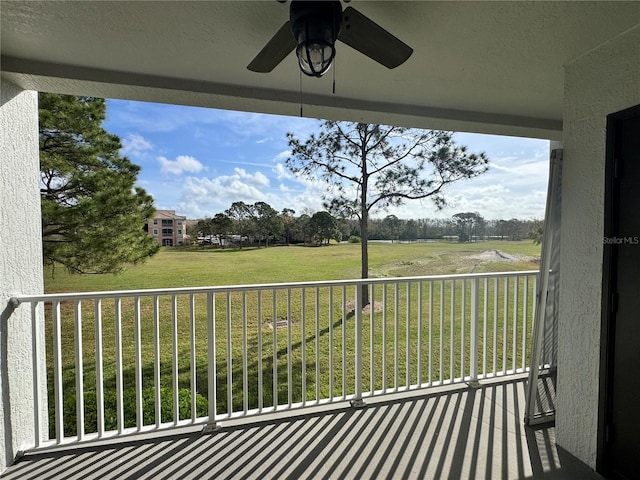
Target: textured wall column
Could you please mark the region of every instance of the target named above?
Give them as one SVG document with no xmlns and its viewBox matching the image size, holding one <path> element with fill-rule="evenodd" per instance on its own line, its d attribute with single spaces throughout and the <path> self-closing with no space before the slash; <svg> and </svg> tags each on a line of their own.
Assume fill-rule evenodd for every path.
<svg viewBox="0 0 640 480">
<path fill-rule="evenodd" d="M 606 130 L 606 115 L 640 104 L 640 25 L 572 61 L 565 69 L 564 142 L 562 201 L 562 220 L 559 329 L 558 334 L 558 373 L 556 427 L 558 444 L 595 469 L 597 448 L 597 435 L 602 281 Z"/>
<path fill-rule="evenodd" d="M 38 294 L 43 292 L 43 283 L 39 181 L 38 128 L 37 93 L 23 90 L 9 82 L 1 81 L 0 86 L 0 472 L 13 461 L 18 452 L 34 444 L 32 333 L 30 307 L 22 305 L 13 311 L 8 301 L 11 296 L 18 294 Z M 41 411 L 46 412 L 46 406 L 40 405 Z M 44 373 L 44 361 L 39 370 Z M 46 432 L 46 419 L 43 426 Z"/>
</svg>

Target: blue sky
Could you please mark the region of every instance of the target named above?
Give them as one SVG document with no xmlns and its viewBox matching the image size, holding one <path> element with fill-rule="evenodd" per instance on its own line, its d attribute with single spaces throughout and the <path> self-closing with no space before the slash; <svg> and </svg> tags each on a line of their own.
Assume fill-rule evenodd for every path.
<svg viewBox="0 0 640 480">
<path fill-rule="evenodd" d="M 302 140 L 318 129 L 319 121 L 312 119 L 108 99 L 105 129 L 121 138 L 123 146 L 122 153 L 142 168 L 137 182 L 154 197 L 157 209 L 173 209 L 191 219 L 214 215 L 225 210 L 235 201 L 250 203 L 265 201 L 278 210 L 293 208 L 297 214 L 322 210 L 323 184 L 295 177 L 285 166 L 288 150 L 286 132 L 292 132 Z M 438 212 L 429 200 L 411 202 L 401 207 L 373 215 L 381 217 L 391 213 L 403 218 L 447 218 L 458 212 L 477 211 L 487 219 L 542 218 L 544 214 L 548 171 L 548 141 L 511 137 L 456 133 L 457 142 L 468 146 L 471 151 L 484 151 L 491 162 L 488 174 L 449 187 L 447 195 L 449 206 Z"/>
</svg>

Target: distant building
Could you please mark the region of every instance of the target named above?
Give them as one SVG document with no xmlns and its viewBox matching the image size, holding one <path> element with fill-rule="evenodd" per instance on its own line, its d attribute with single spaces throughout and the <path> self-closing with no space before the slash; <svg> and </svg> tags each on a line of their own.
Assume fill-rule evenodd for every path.
<svg viewBox="0 0 640 480">
<path fill-rule="evenodd" d="M 189 237 L 186 232 L 187 222 L 186 216 L 177 215 L 174 210 L 156 210 L 154 217 L 146 221 L 145 228 L 149 235 L 153 237 L 161 246 L 175 246 L 189 243 Z"/>
</svg>

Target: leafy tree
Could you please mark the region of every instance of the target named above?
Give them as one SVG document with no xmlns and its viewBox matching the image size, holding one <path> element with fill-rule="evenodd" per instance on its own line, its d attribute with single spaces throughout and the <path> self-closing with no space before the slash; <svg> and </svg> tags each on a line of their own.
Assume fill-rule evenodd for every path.
<svg viewBox="0 0 640 480">
<path fill-rule="evenodd" d="M 196 225 L 197 233 L 205 237 L 210 236 L 214 233 L 213 230 L 213 218 L 207 217 L 197 221 Z"/>
<path fill-rule="evenodd" d="M 542 243 L 544 231 L 544 220 L 533 219 L 530 224 L 530 228 L 527 237 L 533 240 L 534 244 L 538 245 Z"/>
<path fill-rule="evenodd" d="M 498 223 L 499 233 L 502 239 L 506 238 L 508 240 L 513 241 L 517 241 L 521 240 L 527 236 L 528 230 L 526 223 L 524 221 L 514 218 L 508 220 L 500 220 Z"/>
<path fill-rule="evenodd" d="M 304 213 L 299 217 L 295 219 L 294 230 L 296 238 L 302 239 L 303 243 L 307 243 L 307 239 L 311 237 L 310 222 L 311 217 L 308 214 Z"/>
<path fill-rule="evenodd" d="M 265 246 L 268 248 L 269 238 L 273 236 L 278 236 L 282 234 L 284 227 L 278 212 L 265 202 L 256 202 L 253 206 L 253 210 L 255 218 L 255 230 L 258 236 L 265 239 Z"/>
<path fill-rule="evenodd" d="M 452 220 L 456 225 L 458 233 L 458 238 L 460 242 L 472 242 L 475 235 L 476 236 L 483 235 L 486 222 L 484 218 L 477 212 L 461 212 L 453 215 Z"/>
<path fill-rule="evenodd" d="M 406 240 L 416 240 L 419 236 L 419 228 L 418 224 L 416 220 L 410 219 L 404 224 L 404 228 L 401 234 L 401 239 Z"/>
<path fill-rule="evenodd" d="M 292 153 L 286 164 L 296 174 L 326 181 L 329 187 L 325 196 L 325 208 L 341 216 L 358 218 L 360 225 L 362 278 L 368 278 L 368 225 L 370 214 L 374 209 L 401 205 L 408 200 L 430 198 L 439 209 L 445 204 L 445 187 L 453 182 L 474 177 L 486 171 L 488 162 L 486 155 L 469 153 L 465 147 L 456 145 L 450 132 L 421 130 L 361 123 L 325 121 L 319 133 L 310 135 L 303 143 L 291 133 L 286 134 Z M 363 289 L 363 303 L 368 304 L 367 289 Z"/>
<path fill-rule="evenodd" d="M 288 208 L 284 208 L 281 213 L 280 216 L 283 227 L 283 233 L 285 237 L 285 241 L 287 245 L 289 244 L 292 236 L 295 230 L 295 210 Z"/>
<path fill-rule="evenodd" d="M 223 248 L 226 246 L 226 239 L 233 226 L 233 222 L 231 218 L 227 215 L 223 213 L 217 213 L 211 220 L 211 226 L 213 234 L 218 236 L 220 243 Z"/>
<path fill-rule="evenodd" d="M 155 210 L 152 197 L 135 185 L 140 168 L 118 153 L 121 147 L 119 138 L 101 128 L 107 111 L 105 99 L 40 93 L 39 98 L 39 129 L 43 242 L 44 262 L 50 264 L 60 263 L 72 271 L 83 273 L 117 273 L 127 265 L 142 261 L 158 251 L 159 245 L 144 230 L 146 219 L 153 217 Z"/>
<path fill-rule="evenodd" d="M 402 221 L 398 217 L 394 215 L 387 215 L 382 221 L 382 232 L 385 239 L 396 240 L 400 237 L 400 229 L 402 225 Z"/>
<path fill-rule="evenodd" d="M 248 236 L 253 232 L 255 218 L 253 206 L 240 201 L 234 203 L 225 211 L 225 215 L 232 219 L 234 227 L 235 233 L 240 236 L 240 249 L 242 249 L 243 237 Z"/>
<path fill-rule="evenodd" d="M 316 238 L 318 243 L 321 244 L 326 241 L 327 245 L 331 239 L 335 239 L 339 242 L 342 238 L 342 234 L 339 229 L 337 221 L 329 212 L 323 211 L 315 213 L 310 219 L 309 225 L 312 235 Z"/>
</svg>

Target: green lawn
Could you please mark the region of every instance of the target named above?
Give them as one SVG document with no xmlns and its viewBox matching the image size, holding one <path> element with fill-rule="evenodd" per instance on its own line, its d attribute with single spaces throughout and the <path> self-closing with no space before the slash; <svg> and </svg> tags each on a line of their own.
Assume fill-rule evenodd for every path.
<svg viewBox="0 0 640 480">
<path fill-rule="evenodd" d="M 87 275 L 67 274 L 61 267 L 45 270 L 45 291 L 49 293 L 202 286 L 347 279 L 360 278 L 360 244 L 339 244 L 326 247 L 283 246 L 257 249 L 251 248 L 222 250 L 218 249 L 163 249 L 155 256 L 143 264 L 131 267 L 120 275 Z M 370 277 L 386 277 L 538 269 L 537 263 L 526 261 L 487 263 L 472 259 L 460 260 L 466 256 L 490 250 L 498 250 L 505 253 L 532 256 L 540 256 L 540 247 L 528 240 L 519 242 L 497 241 L 467 244 L 436 242 L 432 243 L 394 244 L 372 242 L 369 246 L 370 258 Z"/>
<path fill-rule="evenodd" d="M 216 401 L 219 413 L 259 407 L 258 384 L 262 376 L 263 407 L 274 404 L 273 374 L 277 375 L 277 402 L 314 400 L 318 391 L 321 398 L 353 394 L 355 330 L 350 316 L 342 312 L 343 294 L 341 289 L 294 289 L 288 302 L 285 291 L 277 291 L 275 309 L 271 291 L 246 294 L 230 293 L 230 309 L 226 307 L 226 293 L 215 296 L 217 383 Z M 358 244 L 342 244 L 325 247 L 293 246 L 235 250 L 164 249 L 152 259 L 119 275 L 69 275 L 61 269 L 47 272 L 45 283 L 47 293 L 308 281 L 358 278 L 360 269 Z M 449 283 L 399 285 L 397 293 L 392 285 L 386 292 L 387 306 L 363 317 L 363 389 L 403 386 L 406 377 L 415 384 L 420 368 L 422 382 L 427 380 L 429 370 L 428 355 L 414 359 L 420 337 L 423 349 L 432 338 L 432 381 L 440 380 L 440 363 L 446 379 L 451 371 L 460 376 L 462 355 L 469 362 L 470 299 L 471 281 L 457 283 L 453 289 Z M 541 249 L 528 241 L 518 242 L 389 244 L 370 243 L 370 271 L 372 277 L 389 277 L 538 269 L 535 260 L 517 257 L 504 262 L 488 252 L 535 257 Z M 180 419 L 190 416 L 191 318 L 195 334 L 196 396 L 199 416 L 206 415 L 208 374 L 207 369 L 207 296 L 197 294 L 193 299 L 195 308 L 191 317 L 189 296 L 176 297 L 177 359 Z M 514 358 L 519 367 L 522 357 L 501 349 L 503 341 L 512 342 L 514 331 L 513 298 L 504 305 L 504 285 L 501 280 L 497 300 L 493 298 L 494 280 L 479 290 L 479 305 L 488 294 L 487 341 L 490 346 L 495 339 L 498 370 L 504 360 L 509 368 Z M 170 420 L 173 407 L 173 326 L 171 297 L 161 297 L 158 321 L 160 380 L 163 420 Z M 62 309 L 62 361 L 66 435 L 75 434 L 75 365 L 73 303 L 64 302 Z M 154 423 L 154 311 L 152 298 L 143 298 L 140 302 L 144 424 Z M 88 431 L 95 430 L 96 344 L 93 302 L 83 302 L 83 375 L 85 394 L 85 419 Z M 130 298 L 122 300 L 122 345 L 125 424 L 135 426 L 134 301 Z M 116 346 L 114 301 L 104 301 L 102 307 L 103 324 L 104 378 L 107 429 L 115 428 Z M 525 303 L 531 313 L 534 284 L 523 279 L 510 281 L 508 289 L 519 288 L 519 313 Z M 54 365 L 50 345 L 52 335 L 51 310 L 46 308 L 49 379 Z M 291 327 L 271 330 L 272 321 L 290 317 Z M 433 324 L 427 322 L 430 294 L 434 299 Z M 346 288 L 344 302 L 354 299 L 353 287 Z M 382 287 L 375 287 L 376 302 L 382 303 Z M 241 394 L 246 381 L 248 394 L 246 403 Z M 463 328 L 466 332 L 467 344 L 461 344 Z M 422 308 L 423 322 L 418 322 L 418 308 Z M 50 405 L 53 405 L 53 389 L 50 381 Z M 468 295 L 461 301 L 463 287 Z M 491 363 L 493 348 L 487 352 Z M 347 353 L 343 366 L 342 353 Z M 395 330 L 394 317 L 399 319 Z M 303 294 L 306 308 L 302 309 Z"/>
</svg>

